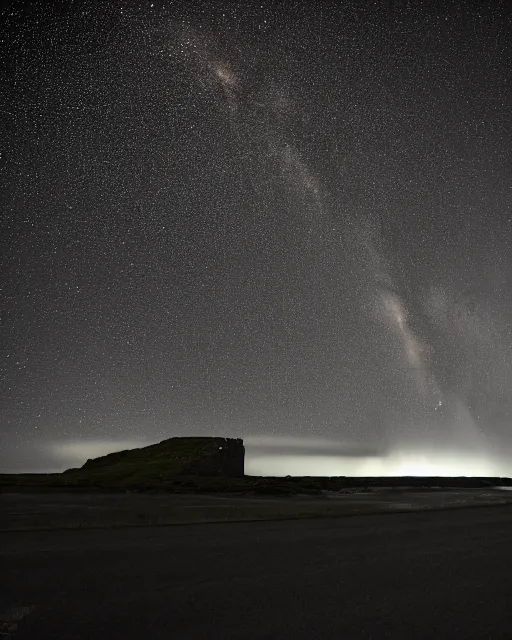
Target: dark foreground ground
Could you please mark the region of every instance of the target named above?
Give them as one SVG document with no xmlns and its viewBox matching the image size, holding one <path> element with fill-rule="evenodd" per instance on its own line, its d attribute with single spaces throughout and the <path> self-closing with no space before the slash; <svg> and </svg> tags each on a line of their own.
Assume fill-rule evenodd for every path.
<svg viewBox="0 0 512 640">
<path fill-rule="evenodd" d="M 512 506 L 416 513 L 358 516 L 351 518 L 134 528 L 107 530 L 0 533 L 0 553 L 3 633 L 12 633 L 12 640 L 77 640 L 99 638 L 115 640 L 166 639 L 332 639 L 384 638 L 411 639 L 510 639 L 512 623 L 510 600 L 512 589 Z"/>
<path fill-rule="evenodd" d="M 39 493 L 15 492 L 0 493 L 0 530 L 17 530 L 110 527 L 141 525 L 159 525 L 188 523 L 321 517 L 331 517 L 367 513 L 431 509 L 478 505 L 512 503 L 512 491 L 505 487 L 482 489 L 433 489 L 399 488 L 349 489 L 336 492 L 327 492 L 320 495 L 264 496 L 239 496 L 231 494 L 173 494 L 74 492 L 43 492 Z"/>
</svg>

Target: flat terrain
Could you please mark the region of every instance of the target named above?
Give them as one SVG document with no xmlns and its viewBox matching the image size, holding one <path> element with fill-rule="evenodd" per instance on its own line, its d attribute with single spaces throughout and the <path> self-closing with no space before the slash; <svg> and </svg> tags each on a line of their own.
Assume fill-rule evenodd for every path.
<svg viewBox="0 0 512 640">
<path fill-rule="evenodd" d="M 143 527 L 107 530 L 0 533 L 0 565 L 2 569 L 2 630 L 16 640 L 82 640 L 101 637 L 111 640 L 170 639 L 328 639 L 391 638 L 404 639 L 510 639 L 512 624 L 510 597 L 512 586 L 512 506 L 293 521 L 190 525 L 175 527 Z"/>
<path fill-rule="evenodd" d="M 30 493 L 0 493 L 0 530 L 20 530 L 70 528 L 114 527 L 136 525 L 177 524 L 199 522 L 214 522 L 338 516 L 381 511 L 426 509 L 485 504 L 499 504 L 512 503 L 512 491 L 493 489 L 379 489 L 368 490 L 353 489 L 316 496 L 239 496 L 227 494 L 188 495 L 183 494 L 109 493 L 56 493 L 52 492 Z"/>
</svg>

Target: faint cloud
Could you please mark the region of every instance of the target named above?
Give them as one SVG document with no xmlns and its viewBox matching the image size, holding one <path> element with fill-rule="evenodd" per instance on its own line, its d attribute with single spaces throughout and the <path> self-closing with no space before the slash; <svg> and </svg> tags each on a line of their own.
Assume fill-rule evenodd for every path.
<svg viewBox="0 0 512 640">
<path fill-rule="evenodd" d="M 96 439 L 94 440 L 74 440 L 55 442 L 48 445 L 47 446 L 53 456 L 69 466 L 80 466 L 85 463 L 87 459 L 99 457 L 118 451 L 137 448 L 152 444 L 152 442 L 136 440 L 118 440 L 110 439 L 104 440 Z"/>
</svg>

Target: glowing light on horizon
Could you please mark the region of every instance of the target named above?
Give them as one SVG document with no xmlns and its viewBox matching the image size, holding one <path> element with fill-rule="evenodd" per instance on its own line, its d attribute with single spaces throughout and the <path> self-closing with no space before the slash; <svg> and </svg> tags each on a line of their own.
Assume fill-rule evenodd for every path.
<svg viewBox="0 0 512 640">
<path fill-rule="evenodd" d="M 512 466 L 492 459 L 484 454 L 480 455 L 472 453 L 457 455 L 457 453 L 445 454 L 433 452 L 427 453 L 408 451 L 397 451 L 381 456 L 354 457 L 265 455 L 252 457 L 248 452 L 246 464 L 246 473 L 250 475 L 285 476 L 321 476 L 386 477 L 397 476 L 454 477 L 460 476 L 473 477 L 509 477 L 512 473 Z"/>
<path fill-rule="evenodd" d="M 365 477 L 414 476 L 453 477 L 457 476 L 512 477 L 512 464 L 506 456 L 501 460 L 486 449 L 464 448 L 463 442 L 458 449 L 455 445 L 448 449 L 441 445 L 437 448 L 419 446 L 415 449 L 397 447 L 386 452 L 367 455 L 352 455 L 348 453 L 355 448 L 354 443 L 317 438 L 305 438 L 262 436 L 244 436 L 246 451 L 245 471 L 249 475 L 278 476 L 342 476 Z M 86 460 L 122 450 L 142 447 L 154 444 L 155 440 L 75 440 L 55 442 L 46 445 L 56 459 L 61 460 L 60 468 L 55 465 L 45 471 L 61 471 L 72 466 L 81 466 Z M 347 454 L 333 455 L 333 450 L 344 447 Z M 293 453 L 289 452 L 290 447 L 299 449 Z M 308 455 L 308 451 L 315 451 L 314 455 Z"/>
</svg>

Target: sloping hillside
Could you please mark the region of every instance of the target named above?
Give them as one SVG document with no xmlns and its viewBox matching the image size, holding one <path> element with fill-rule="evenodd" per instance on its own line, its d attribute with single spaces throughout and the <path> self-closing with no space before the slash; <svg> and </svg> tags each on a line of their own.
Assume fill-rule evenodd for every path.
<svg viewBox="0 0 512 640">
<path fill-rule="evenodd" d="M 66 478 L 66 484 L 93 484 L 103 486 L 144 486 L 157 485 L 179 476 L 240 477 L 244 476 L 244 448 L 242 439 L 211 437 L 184 437 L 165 440 L 159 443 L 138 449 L 127 450 L 88 460 L 80 469 L 71 469 L 63 473 Z"/>
<path fill-rule="evenodd" d="M 139 490 L 154 489 L 178 490 L 189 485 L 192 489 L 204 482 L 221 486 L 243 479 L 245 450 L 243 440 L 239 439 L 215 437 L 180 437 L 168 439 L 156 444 L 137 449 L 125 450 L 88 460 L 82 467 L 68 470 L 62 473 L 44 474 L 0 474 L 0 488 L 9 486 L 41 488 L 62 488 L 135 489 Z"/>
</svg>

